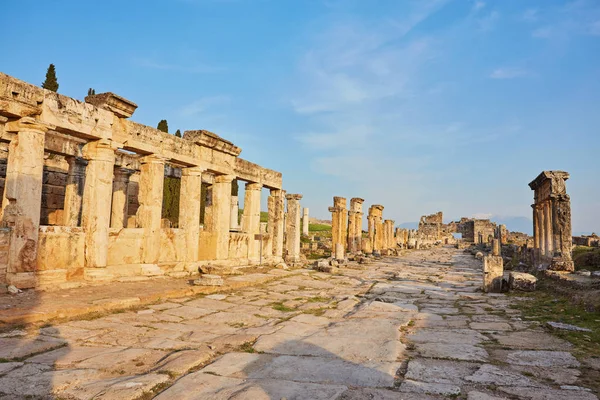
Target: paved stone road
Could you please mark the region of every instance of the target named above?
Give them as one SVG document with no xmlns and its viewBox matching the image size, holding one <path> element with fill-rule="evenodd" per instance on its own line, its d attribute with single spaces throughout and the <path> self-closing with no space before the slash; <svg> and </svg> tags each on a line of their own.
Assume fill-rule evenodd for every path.
<svg viewBox="0 0 600 400">
<path fill-rule="evenodd" d="M 403 257 L 385 259 L 373 264 L 342 269 L 339 276 L 304 270 L 263 286 L 193 299 L 185 298 L 161 302 L 136 312 L 119 313 L 92 320 L 80 320 L 42 328 L 33 337 L 19 331 L 0 335 L 0 400 L 30 397 L 71 399 L 127 399 L 150 398 L 160 391 L 156 399 L 408 399 L 466 398 L 472 400 L 499 399 L 598 399 L 594 394 L 577 386 L 581 363 L 571 355 L 569 344 L 548 334 L 534 323 L 523 321 L 504 295 L 485 295 L 478 291 L 481 281 L 481 263 L 453 249 L 413 252 Z"/>
</svg>

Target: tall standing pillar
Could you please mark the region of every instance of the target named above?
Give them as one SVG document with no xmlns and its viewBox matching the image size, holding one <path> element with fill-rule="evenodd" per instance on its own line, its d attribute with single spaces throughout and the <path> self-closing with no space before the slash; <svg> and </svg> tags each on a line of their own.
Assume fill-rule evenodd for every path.
<svg viewBox="0 0 600 400">
<path fill-rule="evenodd" d="M 384 248 L 386 249 L 390 249 L 395 248 L 394 241 L 394 231 L 393 233 L 394 221 L 392 220 L 386 220 L 384 221 L 385 241 Z"/>
<path fill-rule="evenodd" d="M 81 218 L 82 202 L 85 178 L 85 172 L 87 161 L 79 157 L 67 156 L 66 160 L 69 166 L 65 190 L 64 207 L 64 226 L 76 227 L 81 225 Z"/>
<path fill-rule="evenodd" d="M 271 235 L 273 256 L 278 259 L 283 258 L 284 232 L 284 215 L 285 211 L 284 202 L 284 190 L 272 189 L 271 188 L 268 200 L 268 230 Z"/>
<path fill-rule="evenodd" d="M 300 209 L 301 209 L 299 200 L 303 199 L 301 194 L 286 194 L 287 204 L 286 233 L 286 261 L 291 264 L 298 263 L 300 260 Z"/>
<path fill-rule="evenodd" d="M 305 237 L 309 236 L 309 208 L 303 208 L 302 219 L 302 233 Z"/>
<path fill-rule="evenodd" d="M 240 226 L 238 221 L 239 215 L 239 199 L 237 195 L 232 195 L 231 198 L 230 220 L 230 228 L 233 230 L 239 230 Z"/>
<path fill-rule="evenodd" d="M 230 208 L 231 202 L 231 188 L 232 182 L 235 177 L 234 175 L 219 175 L 215 177 L 212 189 L 212 214 L 213 228 L 216 235 L 216 260 L 227 260 L 229 253 L 229 248 L 231 216 Z"/>
<path fill-rule="evenodd" d="M 139 227 L 144 228 L 143 252 L 143 262 L 149 264 L 158 264 L 160 253 L 160 240 L 162 209 L 164 177 L 164 167 L 166 159 L 163 157 L 155 155 L 149 155 L 140 159 L 141 165 L 139 183 L 139 192 L 138 196 L 139 206 L 136 217 L 136 222 Z"/>
<path fill-rule="evenodd" d="M 180 190 L 179 213 L 179 228 L 184 230 L 185 244 L 185 262 L 193 262 L 198 260 L 199 250 L 200 222 L 202 173 L 205 169 L 198 167 L 188 167 L 182 169 L 182 173 Z"/>
<path fill-rule="evenodd" d="M 83 155 L 87 162 L 83 199 L 82 224 L 85 234 L 85 264 L 87 268 L 93 268 L 106 267 L 108 255 L 108 246 L 111 206 L 115 157 L 116 143 L 106 138 L 86 144 L 83 148 Z M 86 271 L 86 277 L 90 277 Z"/>
<path fill-rule="evenodd" d="M 244 208 L 242 220 L 242 226 L 243 232 L 249 234 L 248 251 L 248 258 L 249 260 L 258 262 L 260 258 L 260 241 L 255 239 L 255 235 L 260 234 L 260 214 L 261 198 L 262 184 L 258 183 L 247 183 L 245 189 Z"/>
<path fill-rule="evenodd" d="M 338 244 L 342 246 L 343 253 L 345 253 L 347 242 L 347 232 L 348 214 L 346 198 L 336 196 L 333 198 L 334 202 L 334 207 L 329 207 L 329 211 L 332 213 L 332 253 L 336 252 L 336 247 Z"/>
<path fill-rule="evenodd" d="M 552 225 L 551 202 L 547 201 L 544 205 L 544 219 L 545 227 L 544 231 L 545 235 L 544 237 L 546 253 L 546 257 L 553 257 Z"/>
<path fill-rule="evenodd" d="M 380 205 L 372 205 L 374 219 L 375 231 L 374 244 L 373 249 L 374 253 L 379 254 L 383 248 L 383 244 L 384 234 L 382 212 L 384 207 Z"/>
<path fill-rule="evenodd" d="M 369 213 L 367 217 L 368 223 L 368 241 L 370 245 L 369 247 L 371 252 L 373 252 L 375 244 L 375 217 L 372 213 L 372 207 L 369 208 Z"/>
<path fill-rule="evenodd" d="M 134 171 L 119 167 L 114 168 L 114 174 L 112 198 L 111 219 L 110 227 L 120 229 L 127 227 L 128 209 L 129 200 L 128 197 L 129 190 L 128 192 L 130 177 Z"/>
<path fill-rule="evenodd" d="M 11 227 L 8 264 L 6 278 L 8 283 L 20 288 L 36 287 L 37 253 L 41 207 L 41 199 L 44 159 L 44 153 L 45 133 L 49 127 L 36 121 L 32 118 L 27 117 L 5 125 L 5 131 L 17 133 L 16 137 L 10 141 L 7 164 L 6 177 L 2 205 L 2 227 Z"/>
<path fill-rule="evenodd" d="M 350 208 L 348 222 L 348 252 L 353 254 L 361 251 L 362 227 L 362 204 L 364 200 L 360 198 L 352 198 L 350 202 Z"/>
</svg>

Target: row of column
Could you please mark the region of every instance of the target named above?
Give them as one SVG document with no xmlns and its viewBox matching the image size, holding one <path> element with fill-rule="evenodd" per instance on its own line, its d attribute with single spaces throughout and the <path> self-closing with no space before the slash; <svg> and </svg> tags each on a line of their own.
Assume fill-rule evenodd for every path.
<svg viewBox="0 0 600 400">
<path fill-rule="evenodd" d="M 552 237 L 552 211 L 551 201 L 549 200 L 544 202 L 533 205 L 534 240 L 535 247 L 541 250 L 540 251 L 541 255 L 548 257 L 552 257 L 553 255 L 554 249 Z"/>
<path fill-rule="evenodd" d="M 127 224 L 127 187 L 132 170 L 115 169 L 115 152 L 119 145 L 107 138 L 85 144 L 82 150 L 84 158 L 67 157 L 69 169 L 64 208 L 65 226 L 82 226 L 85 237 L 85 268 L 101 268 L 107 266 L 109 234 L 110 226 L 121 228 Z M 17 133 L 9 145 L 5 188 L 3 196 L 1 226 L 12 228 L 7 273 L 7 281 L 21 288 L 34 287 L 37 255 L 44 160 L 45 132 L 52 127 L 29 117 L 5 124 L 5 131 Z M 165 158 L 152 154 L 140 158 L 139 207 L 136 217 L 136 227 L 144 229 L 143 252 L 143 263 L 156 264 L 159 259 Z M 284 229 L 284 195 L 288 200 L 288 216 L 286 257 L 293 263 L 300 260 L 300 195 L 287 195 L 281 190 L 271 190 L 269 198 L 269 232 L 272 236 L 272 254 L 277 258 L 283 257 Z M 206 171 L 198 166 L 182 168 L 179 226 L 184 232 L 186 248 L 185 261 L 198 261 L 199 252 L 200 216 L 202 173 Z M 216 259 L 224 260 L 228 258 L 231 217 L 231 185 L 234 175 L 217 175 L 212 186 L 212 230 L 216 236 Z M 260 233 L 260 197 L 262 184 L 250 183 L 246 186 L 245 209 L 242 223 L 244 232 L 250 235 L 248 255 L 250 259 L 258 259 L 260 243 L 253 236 Z"/>
</svg>

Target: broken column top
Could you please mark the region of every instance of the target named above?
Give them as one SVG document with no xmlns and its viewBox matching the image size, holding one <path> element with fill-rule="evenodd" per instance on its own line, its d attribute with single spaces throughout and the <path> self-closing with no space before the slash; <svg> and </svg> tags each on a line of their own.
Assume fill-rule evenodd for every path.
<svg viewBox="0 0 600 400">
<path fill-rule="evenodd" d="M 346 198 L 342 197 L 335 196 L 333 199 L 334 201 L 334 207 L 342 208 L 346 208 L 347 202 Z"/>
<path fill-rule="evenodd" d="M 536 190 L 547 181 L 550 179 L 555 187 L 555 182 L 563 187 L 560 188 L 564 188 L 564 181 L 568 180 L 570 176 L 568 172 L 562 171 L 544 171 L 537 176 L 529 185 L 532 190 Z M 555 189 L 553 186 L 552 191 L 555 192 Z"/>
<path fill-rule="evenodd" d="M 285 197 L 288 200 L 301 200 L 303 196 L 304 195 L 298 194 L 286 194 Z"/>
<path fill-rule="evenodd" d="M 120 118 L 130 118 L 138 107 L 135 103 L 111 92 L 107 92 L 94 95 L 89 95 L 85 97 L 85 102 L 95 106 L 112 112 Z"/>
<path fill-rule="evenodd" d="M 351 199 L 351 204 L 353 203 L 357 203 L 362 204 L 364 201 L 364 199 L 360 198 L 356 198 L 356 197 Z"/>
</svg>

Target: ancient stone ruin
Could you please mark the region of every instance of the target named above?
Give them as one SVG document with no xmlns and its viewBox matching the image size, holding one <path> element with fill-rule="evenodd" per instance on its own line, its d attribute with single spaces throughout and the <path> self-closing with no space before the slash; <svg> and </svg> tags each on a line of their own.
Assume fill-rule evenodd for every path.
<svg viewBox="0 0 600 400">
<path fill-rule="evenodd" d="M 186 276 L 197 272 L 200 264 L 218 266 L 258 264 L 261 258 L 265 263 L 298 262 L 300 258 L 300 194 L 284 194 L 281 173 L 254 164 L 239 157 L 241 149 L 218 135 L 204 130 L 186 131 L 181 138 L 129 120 L 137 105 L 110 92 L 89 96 L 83 102 L 26 83 L 0 73 L 0 174 L 3 197 L 0 234 L 0 282 L 22 288 L 79 285 L 87 281 L 108 281 L 155 275 Z M 178 218 L 164 219 L 163 190 L 166 178 L 178 180 Z M 240 228 L 237 222 L 238 201 L 232 194 L 233 180 L 246 182 L 243 214 Z M 267 233 L 261 235 L 260 206 L 263 189 L 269 189 Z M 284 228 L 285 199 L 287 199 L 287 222 Z"/>
<path fill-rule="evenodd" d="M 574 266 L 571 253 L 572 249 L 572 240 L 571 217 L 570 198 L 566 191 L 565 181 L 569 178 L 569 173 L 562 171 L 544 171 L 528 185 L 534 190 L 533 219 L 534 243 L 534 254 L 536 266 L 548 267 L 553 270 L 574 271 Z"/>
</svg>

